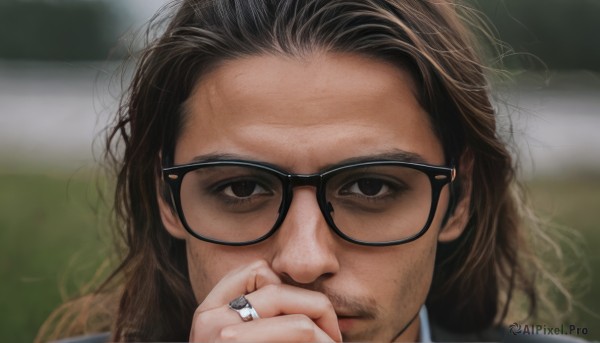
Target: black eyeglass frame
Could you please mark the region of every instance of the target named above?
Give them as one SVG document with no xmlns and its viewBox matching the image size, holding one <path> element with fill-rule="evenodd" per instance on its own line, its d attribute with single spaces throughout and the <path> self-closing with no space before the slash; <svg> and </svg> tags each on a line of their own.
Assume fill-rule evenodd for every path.
<svg viewBox="0 0 600 343">
<path fill-rule="evenodd" d="M 266 164 L 240 160 L 221 160 L 217 161 L 201 162 L 163 168 L 163 177 L 171 189 L 172 200 L 180 220 L 186 230 L 197 239 L 212 243 L 231 246 L 243 246 L 255 244 L 263 241 L 270 237 L 278 230 L 286 216 L 293 198 L 293 188 L 300 186 L 316 186 L 316 197 L 321 212 L 329 226 L 337 235 L 349 242 L 366 246 L 387 246 L 403 244 L 413 241 L 425 234 L 433 221 L 443 186 L 453 182 L 456 177 L 456 167 L 452 164 L 448 167 L 402 161 L 382 160 L 353 163 L 332 168 L 321 173 L 309 174 L 291 174 Z M 325 192 L 327 181 L 340 172 L 354 168 L 374 166 L 389 166 L 392 165 L 400 166 L 418 170 L 426 174 L 430 180 L 432 193 L 431 205 L 427 221 L 423 228 L 416 234 L 405 239 L 382 242 L 369 242 L 353 239 L 342 232 L 335 224 L 327 207 Z M 243 242 L 229 242 L 212 239 L 200 235 L 189 227 L 184 215 L 180 195 L 182 181 L 186 173 L 202 168 L 213 166 L 237 166 L 255 168 L 269 173 L 277 177 L 282 182 L 282 198 L 278 217 L 272 228 L 264 235 L 254 240 Z"/>
</svg>

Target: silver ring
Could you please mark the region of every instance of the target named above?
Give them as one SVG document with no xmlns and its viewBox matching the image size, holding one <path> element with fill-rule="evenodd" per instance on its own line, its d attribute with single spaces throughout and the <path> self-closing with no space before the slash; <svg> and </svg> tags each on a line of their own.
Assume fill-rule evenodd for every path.
<svg viewBox="0 0 600 343">
<path fill-rule="evenodd" d="M 236 298 L 229 303 L 229 308 L 237 312 L 243 321 L 246 322 L 251 321 L 255 319 L 260 319 L 259 315 L 245 297 L 243 294 L 242 296 Z"/>
</svg>

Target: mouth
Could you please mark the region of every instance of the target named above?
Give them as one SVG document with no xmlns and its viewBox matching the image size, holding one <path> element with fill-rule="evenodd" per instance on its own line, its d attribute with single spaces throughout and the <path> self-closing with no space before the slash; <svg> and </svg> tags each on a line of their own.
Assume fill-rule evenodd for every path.
<svg viewBox="0 0 600 343">
<path fill-rule="evenodd" d="M 346 332 L 352 329 L 364 318 L 360 316 L 348 314 L 337 314 L 338 324 L 340 331 L 345 332 Z"/>
<path fill-rule="evenodd" d="M 356 319 L 361 317 L 358 315 L 348 314 L 336 313 L 338 319 Z"/>
</svg>

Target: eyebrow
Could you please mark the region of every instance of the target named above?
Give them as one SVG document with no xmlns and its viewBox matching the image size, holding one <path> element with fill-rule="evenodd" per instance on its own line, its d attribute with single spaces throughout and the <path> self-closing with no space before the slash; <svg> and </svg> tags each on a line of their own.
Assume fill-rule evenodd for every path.
<svg viewBox="0 0 600 343">
<path fill-rule="evenodd" d="M 428 163 L 422 156 L 416 153 L 406 151 L 399 149 L 393 149 L 384 152 L 373 154 L 357 156 L 338 161 L 321 167 L 319 172 L 321 172 L 345 165 L 357 163 L 384 160 L 399 161 L 424 164 Z M 208 154 L 195 156 L 190 163 L 197 163 L 214 162 L 232 160 L 238 160 L 252 162 L 256 162 L 270 166 L 276 169 L 281 169 L 286 170 L 286 168 L 264 161 L 258 161 L 247 156 L 231 153 L 212 153 Z"/>
<path fill-rule="evenodd" d="M 366 162 L 374 161 L 387 160 L 398 161 L 423 164 L 427 163 L 423 157 L 417 153 L 405 151 L 400 149 L 393 149 L 393 150 L 380 153 L 366 155 L 353 157 L 339 161 L 335 163 L 326 165 L 322 168 L 323 170 L 332 169 L 343 165 Z"/>
<path fill-rule="evenodd" d="M 246 156 L 229 153 L 213 153 L 209 154 L 195 156 L 190 163 L 197 163 L 214 162 L 226 160 L 237 160 L 252 161 Z"/>
</svg>

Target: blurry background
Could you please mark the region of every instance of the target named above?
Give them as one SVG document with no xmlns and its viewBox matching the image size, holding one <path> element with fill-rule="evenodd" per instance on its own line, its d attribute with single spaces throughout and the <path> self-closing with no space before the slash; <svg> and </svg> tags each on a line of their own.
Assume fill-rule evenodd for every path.
<svg viewBox="0 0 600 343">
<path fill-rule="evenodd" d="M 166 0 L 102 0 L 0 0 L 0 333 L 6 341 L 27 342 L 32 340 L 42 322 L 63 299 L 74 294 L 94 273 L 108 250 L 106 208 L 97 190 L 106 182 L 98 171 L 102 131 L 115 109 L 120 90 L 120 79 L 116 72 L 128 50 L 136 48 L 132 36 Z M 600 251 L 600 123 L 600 1 L 596 0 L 472 0 L 494 23 L 500 39 L 513 47 L 503 60 L 514 80 L 497 83 L 497 105 L 500 112 L 500 131 L 505 137 L 514 136 L 516 153 L 523 164 L 522 177 L 530 188 L 532 200 L 542 218 L 552 221 L 551 230 L 571 236 L 565 228 L 581 233 L 583 245 L 566 251 L 577 260 L 567 267 L 574 271 L 585 270 L 585 261 L 590 272 L 574 281 L 578 306 L 564 323 L 588 328 L 586 339 L 600 339 Z"/>
</svg>

